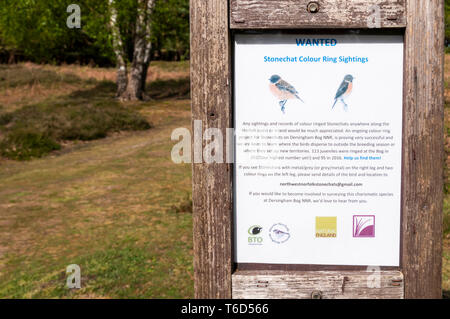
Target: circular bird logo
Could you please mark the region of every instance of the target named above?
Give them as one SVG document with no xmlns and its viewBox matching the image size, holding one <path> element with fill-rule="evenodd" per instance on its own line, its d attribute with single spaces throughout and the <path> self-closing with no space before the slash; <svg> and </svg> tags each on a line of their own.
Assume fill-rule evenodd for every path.
<svg viewBox="0 0 450 319">
<path fill-rule="evenodd" d="M 289 229 L 286 225 L 279 223 L 278 224 L 274 224 L 270 229 L 269 231 L 269 235 L 272 241 L 279 244 L 286 242 L 290 237 L 290 233 Z"/>
<path fill-rule="evenodd" d="M 257 225 L 254 225 L 249 228 L 248 233 L 253 236 L 255 236 L 261 233 L 262 229 L 263 228 Z"/>
</svg>

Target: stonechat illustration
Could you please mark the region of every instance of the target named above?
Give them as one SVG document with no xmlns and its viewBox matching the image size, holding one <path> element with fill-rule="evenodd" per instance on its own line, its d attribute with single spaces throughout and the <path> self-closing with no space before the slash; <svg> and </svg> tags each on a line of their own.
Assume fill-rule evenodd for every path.
<svg viewBox="0 0 450 319">
<path fill-rule="evenodd" d="M 270 82 L 269 87 L 272 94 L 279 100 L 279 104 L 281 107 L 281 111 L 285 114 L 285 106 L 288 100 L 297 99 L 304 103 L 304 102 L 299 96 L 299 92 L 290 84 L 284 80 L 278 75 L 272 75 L 269 80 Z"/>
<path fill-rule="evenodd" d="M 334 108 L 338 101 L 342 102 L 344 107 L 345 112 L 346 111 L 348 110 L 348 106 L 345 100 L 349 97 L 352 92 L 353 88 L 353 83 L 354 77 L 351 75 L 346 75 L 340 86 L 337 91 L 335 98 L 334 104 L 333 104 L 332 108 Z"/>
</svg>

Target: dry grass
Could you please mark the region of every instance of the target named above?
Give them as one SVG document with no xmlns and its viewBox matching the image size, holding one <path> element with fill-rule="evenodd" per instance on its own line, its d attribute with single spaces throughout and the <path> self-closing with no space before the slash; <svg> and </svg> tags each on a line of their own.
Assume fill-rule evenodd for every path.
<svg viewBox="0 0 450 319">
<path fill-rule="evenodd" d="M 65 65 L 60 66 L 44 65 L 38 65 L 31 63 L 23 63 L 24 66 L 31 69 L 36 68 L 52 71 L 58 74 L 72 74 L 84 79 L 93 79 L 99 81 L 109 81 L 114 82 L 116 78 L 116 68 L 94 68 L 87 66 Z M 183 78 L 188 76 L 187 62 L 181 62 L 176 65 L 170 62 L 159 61 L 155 61 L 150 66 L 147 78 L 147 82 L 152 82 L 158 80 L 171 80 Z"/>
<path fill-rule="evenodd" d="M 176 165 L 170 160 L 171 132 L 176 127 L 190 127 L 190 105 L 183 92 L 179 95 L 137 103 L 126 103 L 126 107 L 137 111 L 153 124 L 153 130 L 112 134 L 106 138 L 90 142 L 67 143 L 63 149 L 45 158 L 26 162 L 19 162 L 0 159 L 0 257 L 0 297 L 29 298 L 43 297 L 93 298 L 187 298 L 193 296 L 191 218 L 189 211 L 189 198 L 191 191 L 191 170 L 189 165 Z M 27 72 L 48 71 L 64 78 L 69 76 L 75 80 L 74 89 L 64 83 L 40 83 L 40 98 L 47 103 L 63 99 L 67 100 L 85 98 L 104 99 L 105 103 L 114 98 L 105 93 L 97 94 L 92 89 L 96 82 L 114 71 L 67 66 L 59 67 L 27 64 L 18 66 Z M 177 82 L 180 75 L 188 76 L 187 65 L 162 66 L 155 85 L 150 88 L 155 96 L 167 96 L 166 90 L 185 90 L 184 82 Z M 72 263 L 80 265 L 82 272 L 82 289 L 76 291 L 65 288 L 65 268 Z M 8 80 L 18 87 L 14 89 L 20 92 L 29 85 L 11 75 Z M 14 101 L 19 108 L 29 96 L 22 92 L 23 99 Z M 57 87 L 65 87 L 68 91 L 58 91 Z"/>
<path fill-rule="evenodd" d="M 6 68 L 0 80 L 0 106 L 4 106 L 4 111 L 12 111 L 31 103 L 39 103 L 44 101 L 49 97 L 56 98 L 54 97 L 66 96 L 82 89 L 85 90 L 93 89 L 98 81 L 106 81 L 115 82 L 116 76 L 116 70 L 113 68 L 94 68 L 86 66 L 66 65 L 61 66 L 45 65 L 40 65 L 28 62 L 16 65 L 8 66 L 0 66 L 0 70 Z M 147 82 L 164 81 L 186 79 L 189 77 L 188 62 L 181 62 L 173 65 L 168 62 L 156 61 L 151 64 L 147 78 Z M 9 80 L 13 75 L 18 73 L 25 74 L 30 78 L 26 85 L 14 86 L 10 85 Z M 43 72 L 47 72 L 52 75 L 53 81 L 46 81 L 44 84 L 39 76 Z M 64 77 L 71 77 L 73 81 L 64 81 Z"/>
</svg>

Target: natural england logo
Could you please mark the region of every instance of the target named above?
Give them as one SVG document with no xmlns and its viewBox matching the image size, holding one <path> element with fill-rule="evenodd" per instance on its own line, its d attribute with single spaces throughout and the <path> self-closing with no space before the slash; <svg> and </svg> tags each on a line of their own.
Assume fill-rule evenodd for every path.
<svg viewBox="0 0 450 319">
<path fill-rule="evenodd" d="M 337 217 L 316 217 L 316 237 L 319 238 L 336 238 L 337 236 Z"/>
<path fill-rule="evenodd" d="M 263 241 L 263 236 L 262 238 L 261 233 L 263 228 L 261 226 L 257 225 L 252 225 L 248 230 L 249 237 L 248 238 L 248 244 L 251 245 L 262 245 Z"/>
<path fill-rule="evenodd" d="M 290 236 L 291 236 L 290 233 L 289 229 L 286 225 L 279 223 L 278 224 L 274 224 L 270 229 L 269 231 L 269 235 L 272 241 L 278 244 L 280 244 L 284 243 L 289 240 Z"/>
<path fill-rule="evenodd" d="M 354 215 L 353 218 L 353 237 L 358 238 L 371 238 L 375 237 L 375 216 L 373 215 Z"/>
</svg>

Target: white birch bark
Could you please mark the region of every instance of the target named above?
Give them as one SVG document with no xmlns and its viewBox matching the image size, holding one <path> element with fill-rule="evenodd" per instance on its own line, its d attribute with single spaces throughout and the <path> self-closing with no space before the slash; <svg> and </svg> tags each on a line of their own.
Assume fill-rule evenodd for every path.
<svg viewBox="0 0 450 319">
<path fill-rule="evenodd" d="M 151 39 L 151 15 L 156 0 L 139 0 L 138 7 L 138 14 L 136 24 L 136 28 L 134 46 L 133 59 L 131 67 L 130 77 L 127 90 L 127 99 L 134 100 L 142 99 L 145 88 L 145 84 L 148 68 L 150 61 Z"/>
<path fill-rule="evenodd" d="M 144 73 L 142 81 L 142 90 L 145 91 L 145 87 L 146 83 L 147 73 L 150 62 L 152 43 L 151 40 L 151 16 L 156 0 L 148 0 L 147 3 L 147 10 L 146 37 L 146 43 L 144 57 Z"/>
<path fill-rule="evenodd" d="M 128 84 L 128 75 L 126 62 L 125 55 L 122 38 L 120 32 L 117 20 L 117 10 L 114 3 L 114 0 L 108 0 L 109 7 L 110 13 L 110 26 L 112 34 L 113 44 L 113 49 L 116 57 L 117 63 L 117 96 L 121 98 L 126 91 Z"/>
</svg>

